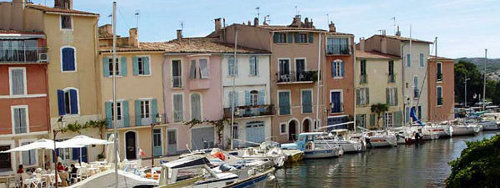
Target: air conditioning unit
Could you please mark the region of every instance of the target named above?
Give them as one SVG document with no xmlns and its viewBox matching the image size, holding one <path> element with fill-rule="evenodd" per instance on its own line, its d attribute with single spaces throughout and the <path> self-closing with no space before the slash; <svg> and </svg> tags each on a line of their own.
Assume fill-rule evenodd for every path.
<svg viewBox="0 0 500 188">
<path fill-rule="evenodd" d="M 38 56 L 38 62 L 48 62 L 48 53 L 39 53 Z"/>
</svg>

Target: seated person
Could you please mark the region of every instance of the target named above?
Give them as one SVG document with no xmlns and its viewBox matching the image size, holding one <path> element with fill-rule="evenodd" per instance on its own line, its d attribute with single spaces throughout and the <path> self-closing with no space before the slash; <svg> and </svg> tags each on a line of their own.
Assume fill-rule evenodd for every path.
<svg viewBox="0 0 500 188">
<path fill-rule="evenodd" d="M 24 173 L 23 165 L 22 164 L 18 166 L 17 174 L 21 174 Z"/>
<path fill-rule="evenodd" d="M 77 177 L 77 170 L 78 170 L 73 163 L 72 165 L 71 163 L 71 168 L 70 175 L 71 181 L 72 181 L 74 180 L 72 179 Z M 74 183 L 75 183 L 75 182 L 71 182 Z"/>
</svg>

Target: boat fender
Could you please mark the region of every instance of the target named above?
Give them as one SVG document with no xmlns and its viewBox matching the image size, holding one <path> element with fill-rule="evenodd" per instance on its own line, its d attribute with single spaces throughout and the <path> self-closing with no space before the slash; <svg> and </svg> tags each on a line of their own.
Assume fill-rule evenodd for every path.
<svg viewBox="0 0 500 188">
<path fill-rule="evenodd" d="M 218 158 L 222 160 L 223 161 L 225 161 L 226 157 L 225 156 L 222 152 L 218 151 L 219 152 L 216 152 L 213 156 Z"/>
</svg>

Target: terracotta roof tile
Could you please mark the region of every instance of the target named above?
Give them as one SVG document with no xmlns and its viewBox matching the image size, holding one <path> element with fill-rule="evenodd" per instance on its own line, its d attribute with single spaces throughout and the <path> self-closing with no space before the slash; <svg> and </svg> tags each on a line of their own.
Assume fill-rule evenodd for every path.
<svg viewBox="0 0 500 188">
<path fill-rule="evenodd" d="M 438 61 L 454 61 L 454 59 L 444 57 L 436 56 L 438 57 L 434 56 L 429 56 L 428 60 L 433 61 L 437 60 Z"/>
<path fill-rule="evenodd" d="M 356 50 L 356 54 L 355 54 L 357 58 L 361 58 L 378 59 L 401 59 L 397 56 L 391 55 L 373 51 L 368 52 L 366 51 Z"/>
<path fill-rule="evenodd" d="M 94 16 L 98 16 L 99 14 L 88 12 L 71 9 L 65 9 L 50 7 L 41 5 L 27 4 L 26 7 L 47 12 L 63 13 L 72 14 L 81 14 Z"/>
<path fill-rule="evenodd" d="M 385 35 L 386 36 L 382 35 L 375 35 L 373 36 L 378 36 L 385 37 L 398 40 L 403 41 L 410 41 L 411 38 L 412 41 L 413 42 L 426 43 L 430 44 L 434 42 L 432 42 L 426 41 L 412 38 L 403 37 L 399 36 Z"/>
</svg>

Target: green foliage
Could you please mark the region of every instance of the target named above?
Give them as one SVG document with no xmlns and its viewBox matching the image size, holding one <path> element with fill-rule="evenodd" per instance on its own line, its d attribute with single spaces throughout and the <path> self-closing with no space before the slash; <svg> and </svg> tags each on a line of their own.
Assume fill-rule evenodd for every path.
<svg viewBox="0 0 500 188">
<path fill-rule="evenodd" d="M 458 102 L 464 102 L 465 90 L 465 77 L 470 78 L 467 82 L 467 100 L 469 104 L 480 101 L 478 96 L 475 100 L 473 97 L 474 94 L 482 94 L 483 88 L 483 80 L 482 76 L 480 72 L 477 68 L 475 64 L 467 61 L 460 60 L 459 62 L 455 64 L 454 68 L 455 84 L 455 100 Z"/>
<path fill-rule="evenodd" d="M 215 128 L 218 138 L 218 143 L 219 147 L 222 147 L 223 141 L 223 135 L 224 125 L 230 123 L 230 120 L 226 118 L 221 118 L 223 119 L 215 120 L 205 120 L 203 121 L 195 119 L 192 120 L 184 123 L 184 125 L 187 125 L 191 127 L 189 128 L 192 128 L 197 125 L 204 124 L 204 123 L 213 125 Z"/>
<path fill-rule="evenodd" d="M 388 104 L 382 103 L 376 103 L 378 104 L 373 104 L 371 107 L 371 112 L 376 114 L 377 116 L 377 120 L 376 125 L 378 126 L 380 120 L 382 116 L 381 116 L 384 112 L 388 111 L 389 107 Z"/>
<path fill-rule="evenodd" d="M 66 127 L 61 131 L 65 132 L 67 131 L 72 132 L 76 132 L 80 134 L 81 134 L 81 130 L 87 129 L 90 128 L 96 128 L 100 130 L 101 132 L 106 126 L 106 121 L 104 120 L 99 120 L 95 121 L 91 120 L 82 124 L 78 122 L 71 123 L 66 125 Z"/>
<path fill-rule="evenodd" d="M 463 150 L 459 158 L 450 162 L 452 169 L 450 176 L 446 179 L 446 187 L 499 187 L 498 180 L 500 177 L 500 136 L 497 135 L 489 139 L 486 139 L 482 141 L 471 142 L 467 142 L 467 148 Z"/>
</svg>

